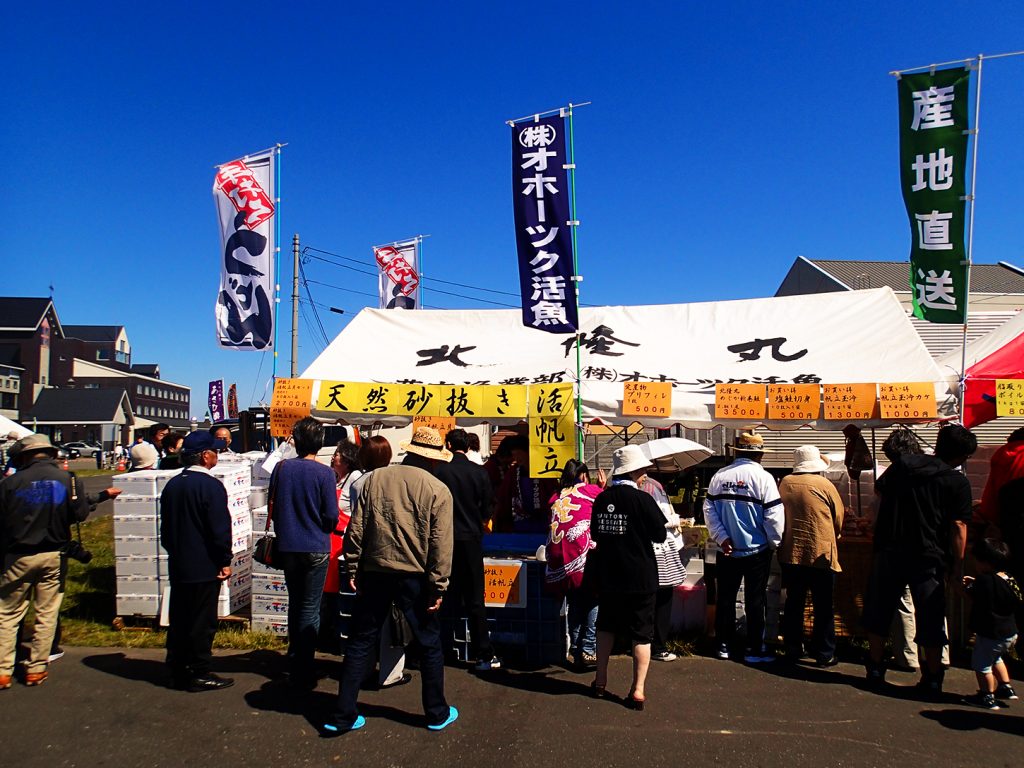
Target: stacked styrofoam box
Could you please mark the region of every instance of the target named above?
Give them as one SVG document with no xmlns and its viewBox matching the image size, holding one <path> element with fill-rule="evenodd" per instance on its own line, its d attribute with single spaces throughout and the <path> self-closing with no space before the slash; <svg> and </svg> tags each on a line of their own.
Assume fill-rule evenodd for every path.
<svg viewBox="0 0 1024 768">
<path fill-rule="evenodd" d="M 236 612 L 249 604 L 252 592 L 252 556 L 250 551 L 246 550 L 239 553 L 234 554 L 231 563 L 231 575 L 222 583 L 218 601 L 218 615 L 223 617 Z"/>
<path fill-rule="evenodd" d="M 146 470 L 113 477 L 113 485 L 123 491 L 114 501 L 114 525 L 116 592 L 116 608 L 119 615 L 139 615 L 154 616 L 158 614 L 163 590 L 168 585 L 167 554 L 160 545 L 159 534 L 160 495 L 168 480 L 179 471 Z"/>
<path fill-rule="evenodd" d="M 231 522 L 232 575 L 222 586 L 218 604 L 218 613 L 222 616 L 234 613 L 250 603 L 251 596 L 252 556 L 252 522 L 249 501 L 251 482 L 251 465 L 246 458 L 237 454 L 221 454 L 221 461 L 210 472 L 223 483 L 228 494 L 228 510 Z"/>
<path fill-rule="evenodd" d="M 253 561 L 252 588 L 252 630 L 257 631 L 264 631 L 283 636 L 287 634 L 288 594 L 283 572 Z M 254 541 L 262 537 L 266 528 L 268 511 L 266 506 L 252 509 L 252 524 Z M 273 524 L 271 523 L 269 535 L 273 535 Z"/>
</svg>

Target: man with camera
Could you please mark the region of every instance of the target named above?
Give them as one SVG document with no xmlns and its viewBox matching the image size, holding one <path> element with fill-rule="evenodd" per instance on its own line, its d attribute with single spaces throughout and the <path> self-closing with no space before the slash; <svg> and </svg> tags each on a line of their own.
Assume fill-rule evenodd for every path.
<svg viewBox="0 0 1024 768">
<path fill-rule="evenodd" d="M 86 519 L 92 506 L 72 474 L 60 468 L 57 463 L 57 450 L 45 435 L 31 434 L 17 441 L 10 451 L 17 472 L 0 482 L 0 551 L 3 557 L 0 579 L 0 690 L 11 687 L 15 664 L 18 629 L 34 596 L 34 630 L 24 678 L 26 686 L 37 686 L 48 678 L 47 666 L 58 621 L 63 592 L 62 566 L 66 555 L 81 559 L 92 556 L 80 546 L 71 551 L 70 524 Z M 98 502 L 117 494 L 109 489 L 99 496 Z"/>
</svg>

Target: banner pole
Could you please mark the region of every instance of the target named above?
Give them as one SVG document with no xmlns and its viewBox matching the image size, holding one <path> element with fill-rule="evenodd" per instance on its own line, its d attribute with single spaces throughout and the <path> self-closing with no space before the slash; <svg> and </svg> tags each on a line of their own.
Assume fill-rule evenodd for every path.
<svg viewBox="0 0 1024 768">
<path fill-rule="evenodd" d="M 275 267 L 274 276 L 275 280 L 273 350 L 272 380 L 276 382 L 278 359 L 278 326 L 280 302 L 280 240 L 281 170 L 281 150 L 282 146 L 279 142 L 275 148 L 275 212 L 274 216 L 275 222 Z"/>
<path fill-rule="evenodd" d="M 971 281 L 971 269 L 973 257 L 973 244 L 978 146 L 980 134 L 980 104 L 982 81 L 982 67 L 984 55 L 980 53 L 977 58 L 977 78 L 975 92 L 975 115 L 973 133 L 974 138 L 972 152 L 971 187 L 968 199 L 969 207 L 966 261 L 966 281 L 963 332 L 962 337 L 961 380 L 959 403 L 959 420 L 963 422 L 967 383 L 966 374 L 966 349 L 967 345 L 969 296 Z"/>
<path fill-rule="evenodd" d="M 573 262 L 573 290 L 577 319 L 579 316 L 580 292 L 579 287 L 580 283 L 577 235 L 578 222 L 576 206 L 574 134 L 573 105 L 570 101 L 568 105 L 568 124 L 569 128 L 568 167 L 570 186 L 570 219 Z M 581 363 L 580 334 L 577 327 L 575 336 L 576 368 L 576 416 L 577 456 L 578 460 L 583 461 L 582 398 Z"/>
</svg>

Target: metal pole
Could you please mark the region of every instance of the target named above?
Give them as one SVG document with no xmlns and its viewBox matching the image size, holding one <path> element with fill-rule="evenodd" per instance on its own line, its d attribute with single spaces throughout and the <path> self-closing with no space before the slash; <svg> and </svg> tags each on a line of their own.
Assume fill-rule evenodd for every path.
<svg viewBox="0 0 1024 768">
<path fill-rule="evenodd" d="M 276 382 L 277 374 L 278 352 L 278 336 L 280 293 L 280 216 L 281 196 L 280 192 L 281 186 L 281 144 L 277 144 L 275 150 L 275 210 L 274 214 L 275 234 L 274 304 L 273 333 L 273 349 L 272 380 Z"/>
<path fill-rule="evenodd" d="M 934 69 L 940 67 L 956 64 L 960 64 L 969 65 L 973 58 L 959 59 L 927 65 L 891 71 L 890 74 L 896 76 L 911 72 Z M 1003 58 L 1024 55 L 1024 50 L 1020 51 L 989 55 L 984 58 L 991 59 Z"/>
<path fill-rule="evenodd" d="M 300 248 L 300 238 L 297 232 L 293 237 L 293 268 L 292 313 L 291 344 L 291 377 L 296 379 L 297 375 L 298 335 L 299 300 Z"/>
<path fill-rule="evenodd" d="M 968 312 L 971 277 L 971 268 L 973 256 L 973 242 L 978 146 L 980 130 L 980 99 L 981 95 L 983 54 L 979 54 L 977 58 L 977 79 L 975 91 L 975 118 L 973 132 L 974 138 L 972 151 L 971 189 L 968 196 L 969 210 L 966 261 L 966 281 L 961 366 L 959 402 L 959 420 L 963 421 L 966 396 L 967 381 L 966 376 L 966 354 L 968 327 Z"/>
<path fill-rule="evenodd" d="M 580 295 L 579 287 L 581 280 L 579 269 L 577 234 L 578 224 L 576 205 L 574 136 L 573 105 L 570 101 L 568 108 L 569 146 L 567 169 L 569 174 L 570 190 L 570 223 L 572 238 L 573 270 L 573 290 L 577 319 L 579 316 Z M 576 409 L 577 457 L 582 461 L 583 453 L 582 407 L 581 353 L 579 328 L 575 335 L 576 379 Z"/>
</svg>

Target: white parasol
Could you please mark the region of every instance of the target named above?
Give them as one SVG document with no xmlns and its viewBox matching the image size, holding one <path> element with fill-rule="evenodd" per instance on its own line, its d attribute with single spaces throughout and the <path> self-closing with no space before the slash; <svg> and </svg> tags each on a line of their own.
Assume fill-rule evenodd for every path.
<svg viewBox="0 0 1024 768">
<path fill-rule="evenodd" d="M 685 438 L 670 437 L 652 440 L 640 446 L 642 452 L 654 465 L 656 470 L 660 472 L 678 472 L 689 468 L 703 461 L 713 454 L 712 450 L 699 443 Z"/>
</svg>

